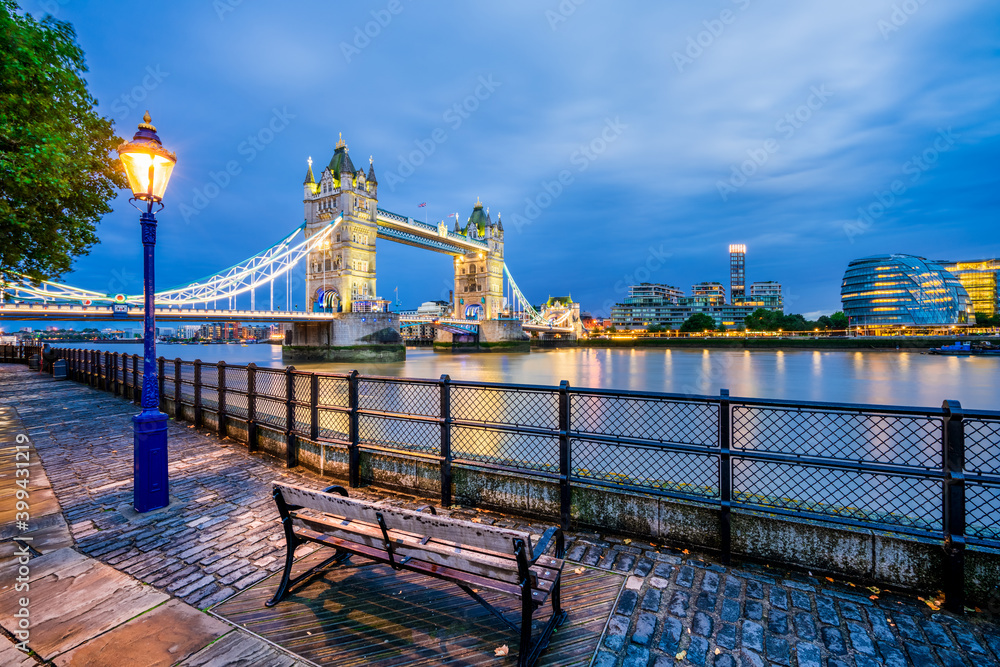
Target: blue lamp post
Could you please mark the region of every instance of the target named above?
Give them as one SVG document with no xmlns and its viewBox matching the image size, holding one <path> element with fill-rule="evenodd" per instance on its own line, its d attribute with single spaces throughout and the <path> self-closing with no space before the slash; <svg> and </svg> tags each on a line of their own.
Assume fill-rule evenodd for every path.
<svg viewBox="0 0 1000 667">
<path fill-rule="evenodd" d="M 156 213 L 163 208 L 162 199 L 173 168 L 176 162 L 176 155 L 163 148 L 147 111 L 132 140 L 119 146 L 118 150 L 133 196 L 129 202 L 139 210 L 144 254 L 144 355 L 141 400 L 142 412 L 134 417 L 134 507 L 137 512 L 146 512 L 167 506 L 169 502 L 167 466 L 167 416 L 159 411 L 159 399 L 155 344 L 154 300 L 154 251 L 156 236 Z M 137 206 L 136 201 L 145 203 L 144 207 Z"/>
</svg>

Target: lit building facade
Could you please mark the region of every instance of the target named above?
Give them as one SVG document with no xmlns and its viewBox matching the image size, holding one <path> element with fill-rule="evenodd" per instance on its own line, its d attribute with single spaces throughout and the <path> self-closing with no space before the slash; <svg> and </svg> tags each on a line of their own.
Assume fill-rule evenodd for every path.
<svg viewBox="0 0 1000 667">
<path fill-rule="evenodd" d="M 751 306 L 763 308 L 770 310 L 783 310 L 783 304 L 782 287 L 780 283 L 773 281 L 753 282 L 750 287 L 750 296 L 746 304 Z"/>
<path fill-rule="evenodd" d="M 848 316 L 850 327 L 872 328 L 913 326 L 920 327 L 967 325 L 976 323 L 969 295 L 959 279 L 946 270 L 941 263 L 910 255 L 895 254 L 872 256 L 851 261 L 844 275 L 841 292 L 844 313 Z"/>
<path fill-rule="evenodd" d="M 715 306 L 720 306 L 726 303 L 726 295 L 725 288 L 721 283 L 715 282 L 702 282 L 692 286 L 692 294 L 691 298 L 696 305 Z"/>
<path fill-rule="evenodd" d="M 737 304 L 746 299 L 746 246 L 743 244 L 734 244 L 729 246 L 730 258 L 730 274 L 731 278 L 730 291 L 731 300 L 733 304 Z"/>
<path fill-rule="evenodd" d="M 991 317 L 1000 312 L 1000 294 L 998 294 L 998 278 L 1000 278 L 1000 259 L 979 260 L 965 261 L 944 264 L 944 269 L 956 277 L 966 289 L 973 306 L 974 311 L 977 316 Z"/>
</svg>

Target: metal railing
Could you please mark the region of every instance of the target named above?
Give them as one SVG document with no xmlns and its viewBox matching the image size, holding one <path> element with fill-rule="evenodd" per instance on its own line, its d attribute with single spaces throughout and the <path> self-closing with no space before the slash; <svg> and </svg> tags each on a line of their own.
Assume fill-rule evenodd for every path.
<svg viewBox="0 0 1000 667">
<path fill-rule="evenodd" d="M 216 414 L 220 433 L 232 419 L 245 424 L 248 450 L 258 451 L 261 430 L 284 435 L 284 464 L 297 465 L 301 440 L 343 450 L 350 487 L 362 485 L 361 451 L 415 458 L 439 467 L 441 504 L 452 505 L 452 471 L 457 467 L 485 469 L 545 480 L 559 487 L 560 524 L 569 530 L 572 488 L 584 486 L 669 498 L 718 510 L 722 558 L 732 551 L 732 510 L 745 510 L 939 540 L 947 553 L 946 591 L 949 608 L 961 610 L 965 544 L 1000 546 L 1000 412 L 963 410 L 957 401 L 945 401 L 940 409 L 736 398 L 724 390 L 716 397 L 581 388 L 487 383 L 382 377 L 237 366 L 159 359 L 160 397 L 176 419 L 192 414 L 195 426 L 203 426 L 205 410 Z M 58 349 L 72 379 L 138 401 L 142 384 L 140 356 L 87 350 Z M 30 354 L 28 348 L 2 347 L 0 360 L 24 362 Z"/>
</svg>

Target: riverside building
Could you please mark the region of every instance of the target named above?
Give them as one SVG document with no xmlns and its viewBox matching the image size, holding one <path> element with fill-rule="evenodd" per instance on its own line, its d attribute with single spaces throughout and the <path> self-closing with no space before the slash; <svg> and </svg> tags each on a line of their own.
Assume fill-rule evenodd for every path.
<svg viewBox="0 0 1000 667">
<path fill-rule="evenodd" d="M 977 316 L 992 317 L 1000 312 L 1000 294 L 998 294 L 998 277 L 1000 277 L 1000 259 L 993 259 L 963 261 L 944 264 L 944 269 L 956 277 L 966 289 L 973 306 L 974 311 Z"/>
<path fill-rule="evenodd" d="M 746 245 L 730 245 L 730 291 L 731 301 L 727 301 L 726 287 L 720 282 L 703 282 L 692 285 L 690 297 L 675 286 L 650 283 L 643 283 L 629 287 L 628 296 L 620 303 L 614 305 L 611 310 L 611 324 L 618 329 L 645 329 L 653 325 L 677 330 L 694 313 L 703 313 L 713 318 L 717 327 L 735 330 L 744 327 L 746 317 L 759 308 L 783 312 L 782 285 L 773 281 L 755 282 L 750 285 L 748 297 L 746 293 Z"/>
<path fill-rule="evenodd" d="M 957 277 L 944 268 L 943 263 L 911 255 L 893 254 L 860 258 L 850 262 L 844 276 L 841 289 L 843 309 L 854 332 L 869 335 L 899 333 L 903 328 L 922 329 L 936 329 L 975 324 L 973 305 L 966 289 Z"/>
</svg>

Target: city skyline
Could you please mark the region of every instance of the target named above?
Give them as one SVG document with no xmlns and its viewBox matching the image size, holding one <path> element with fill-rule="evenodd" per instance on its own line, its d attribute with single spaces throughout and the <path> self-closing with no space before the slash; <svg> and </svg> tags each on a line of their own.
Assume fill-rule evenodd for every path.
<svg viewBox="0 0 1000 667">
<path fill-rule="evenodd" d="M 165 145 L 179 154 L 158 238 L 158 286 L 167 287 L 218 271 L 276 241 L 301 222 L 301 181 L 308 157 L 325 165 L 341 132 L 358 165 L 372 155 L 380 186 L 379 206 L 434 223 L 457 211 L 463 224 L 478 197 L 505 221 L 508 263 L 531 302 L 571 292 L 586 310 L 605 315 L 632 282 L 678 283 L 685 276 L 728 283 L 727 244 L 746 243 L 753 272 L 784 284 L 786 311 L 813 315 L 840 310 L 840 280 L 850 259 L 899 252 L 946 260 L 1000 256 L 995 171 L 988 168 L 997 152 L 998 57 L 990 52 L 1000 11 L 984 2 L 958 7 L 929 3 L 849 2 L 832 9 L 764 5 L 744 0 L 703 7 L 554 3 L 475 6 L 444 2 L 419 12 L 404 2 L 359 7 L 260 8 L 238 3 L 173 3 L 159 12 L 160 36 L 124 59 L 117 38 L 133 18 L 123 3 L 24 2 L 27 12 L 49 11 L 74 25 L 88 61 L 90 89 L 125 138 L 148 107 Z M 97 229 L 102 241 L 64 281 L 110 292 L 140 291 L 138 228 L 123 192 Z M 447 297 L 452 272 L 445 258 L 379 241 L 378 293 L 393 300 L 396 286 L 404 308 Z"/>
</svg>

